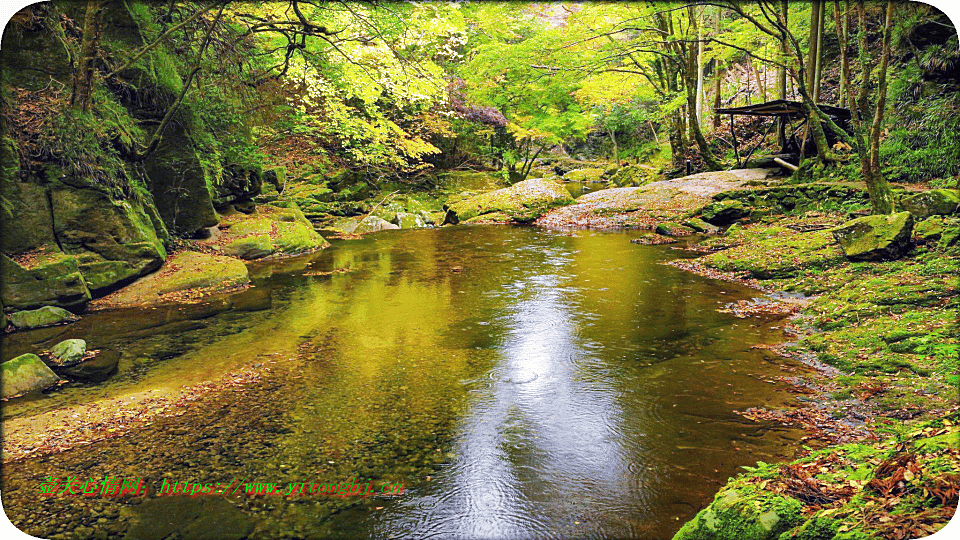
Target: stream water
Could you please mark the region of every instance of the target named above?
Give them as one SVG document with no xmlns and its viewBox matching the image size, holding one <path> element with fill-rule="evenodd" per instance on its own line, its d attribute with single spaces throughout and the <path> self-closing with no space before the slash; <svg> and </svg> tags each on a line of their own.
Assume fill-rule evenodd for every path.
<svg viewBox="0 0 960 540">
<path fill-rule="evenodd" d="M 661 263 L 681 255 L 670 247 L 631 245 L 632 232 L 556 232 L 530 227 L 474 226 L 378 233 L 301 258 L 255 265 L 253 288 L 198 304 L 91 313 L 74 325 L 4 336 L 2 359 L 48 347 L 64 338 L 81 337 L 93 348 L 120 353 L 119 372 L 103 384 L 69 384 L 56 392 L 3 405 L 4 424 L 48 416 L 69 406 L 201 384 L 242 368 L 263 369 L 259 382 L 205 394 L 182 406 L 181 414 L 163 417 L 124 435 L 52 455 L 3 465 L 3 509 L 18 527 L 40 537 L 211 538 L 343 537 L 408 538 L 670 538 L 740 467 L 791 456 L 800 435 L 794 430 L 744 420 L 734 412 L 751 406 L 788 406 L 793 398 L 769 379 L 800 367 L 756 346 L 782 341 L 781 320 L 739 319 L 718 309 L 759 294 L 733 284 L 705 279 Z M 342 482 L 352 479 L 404 485 L 402 496 L 365 498 L 209 496 L 126 499 L 38 496 L 45 477 L 140 477 L 157 490 L 164 479 L 186 482 Z"/>
</svg>

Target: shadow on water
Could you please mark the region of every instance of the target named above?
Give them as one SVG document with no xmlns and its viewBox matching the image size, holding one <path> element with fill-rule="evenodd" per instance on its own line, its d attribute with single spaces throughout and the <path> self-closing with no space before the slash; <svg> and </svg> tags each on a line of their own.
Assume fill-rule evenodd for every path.
<svg viewBox="0 0 960 540">
<path fill-rule="evenodd" d="M 790 455 L 799 435 L 795 431 L 744 421 L 734 410 L 789 404 L 790 397 L 762 379 L 796 366 L 751 346 L 778 342 L 777 321 L 735 318 L 716 309 L 753 293 L 730 284 L 705 279 L 659 264 L 676 256 L 668 247 L 630 245 L 631 233 L 555 232 L 523 227 L 478 226 L 382 233 L 356 241 L 344 241 L 310 258 L 255 266 L 253 288 L 197 305 L 92 314 L 73 326 L 7 336 L 3 358 L 74 336 L 122 353 L 119 373 L 105 384 L 70 387 L 34 400 L 6 404 L 5 421 L 51 414 L 61 406 L 156 389 L 202 383 L 239 367 L 265 366 L 259 383 L 199 397 L 175 416 L 160 418 L 119 438 L 95 443 L 54 455 L 6 464 L 3 470 L 4 508 L 13 522 L 32 534 L 47 537 L 76 529 L 125 538 L 208 537 L 604 537 L 665 538 L 692 516 L 739 467 Z M 185 482 L 343 482 L 351 479 L 405 485 L 399 497 L 150 497 L 134 501 L 61 497 L 38 499 L 38 487 L 45 477 L 138 477 L 158 489 L 165 478 Z"/>
</svg>

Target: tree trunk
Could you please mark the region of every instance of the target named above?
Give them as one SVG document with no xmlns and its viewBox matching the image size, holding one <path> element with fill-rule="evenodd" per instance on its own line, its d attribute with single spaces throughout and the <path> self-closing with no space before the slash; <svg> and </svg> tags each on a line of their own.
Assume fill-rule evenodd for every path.
<svg viewBox="0 0 960 540">
<path fill-rule="evenodd" d="M 699 125 L 703 119 L 704 93 L 704 76 L 703 53 L 704 53 L 703 38 L 704 38 L 702 25 L 698 24 L 697 29 L 698 42 L 697 45 L 697 62 L 696 95 L 696 109 L 695 113 Z"/>
<path fill-rule="evenodd" d="M 823 40 L 826 6 L 823 0 L 819 0 L 819 9 L 817 27 L 817 43 L 814 74 L 814 82 L 812 90 L 812 97 L 815 102 L 819 102 L 821 86 L 822 76 L 823 44 Z"/>
<path fill-rule="evenodd" d="M 811 97 L 816 93 L 814 89 L 816 82 L 815 78 L 818 53 L 819 36 L 818 31 L 820 18 L 821 4 L 820 0 L 813 0 L 811 7 L 810 26 L 808 39 L 809 49 L 808 56 L 806 60 L 806 81 L 805 79 L 806 90 L 810 93 Z"/>
<path fill-rule="evenodd" d="M 79 57 L 79 61 L 75 68 L 73 86 L 71 94 L 71 105 L 78 106 L 84 112 L 89 111 L 93 87 L 93 77 L 94 69 L 93 64 L 95 52 L 99 40 L 101 15 L 104 5 L 98 0 L 87 0 L 83 24 Z"/>
<path fill-rule="evenodd" d="M 783 100 L 787 99 L 787 71 L 785 65 L 778 68 L 777 79 L 778 98 Z M 789 54 L 788 43 L 788 39 L 784 31 L 782 32 L 780 41 L 781 55 L 781 63 L 785 63 Z M 787 0 L 782 0 L 781 5 L 784 26 L 786 27 L 788 16 L 788 5 Z"/>
<path fill-rule="evenodd" d="M 721 80 L 719 59 L 715 59 L 714 76 L 714 109 L 713 126 L 714 130 L 718 129 L 720 124 L 720 115 L 715 111 L 721 107 Z M 721 30 L 720 21 L 721 12 L 718 8 L 715 30 L 717 35 L 719 35 Z"/>
<path fill-rule="evenodd" d="M 868 156 L 869 166 L 864 172 L 864 178 L 869 192 L 874 213 L 879 214 L 889 214 L 893 212 L 892 195 L 889 185 L 883 177 L 880 170 L 879 155 L 879 145 L 886 103 L 887 85 L 887 72 L 890 54 L 891 30 L 891 21 L 893 14 L 893 0 L 888 0 L 886 9 L 883 33 L 882 55 L 878 72 L 878 82 L 876 108 L 869 136 L 869 151 Z"/>
<path fill-rule="evenodd" d="M 840 87 L 839 92 L 838 106 L 843 107 L 847 106 L 849 91 L 849 59 L 847 54 L 848 38 L 848 18 L 845 12 L 841 13 L 840 0 L 834 0 L 834 9 L 841 59 Z M 850 3 L 847 2 L 847 8 Z"/>
<path fill-rule="evenodd" d="M 684 78 L 687 100 L 688 121 L 691 135 L 697 143 L 701 156 L 709 170 L 719 170 L 720 166 L 713 157 L 711 152 L 702 132 L 697 111 L 698 107 L 697 100 L 698 79 L 696 71 L 699 64 L 697 44 L 689 44 Z M 694 7 L 688 7 L 688 14 L 690 18 L 690 24 L 698 26 Z"/>
</svg>

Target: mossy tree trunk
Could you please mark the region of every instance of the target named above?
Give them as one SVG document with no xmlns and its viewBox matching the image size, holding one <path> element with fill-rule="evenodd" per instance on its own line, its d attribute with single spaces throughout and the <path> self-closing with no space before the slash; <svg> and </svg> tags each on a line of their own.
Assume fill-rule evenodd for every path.
<svg viewBox="0 0 960 540">
<path fill-rule="evenodd" d="M 74 77 L 71 95 L 71 105 L 78 107 L 84 112 L 89 111 L 93 88 L 94 60 L 100 36 L 102 14 L 105 4 L 99 0 L 87 0 L 83 23 L 78 63 L 74 66 Z"/>
</svg>

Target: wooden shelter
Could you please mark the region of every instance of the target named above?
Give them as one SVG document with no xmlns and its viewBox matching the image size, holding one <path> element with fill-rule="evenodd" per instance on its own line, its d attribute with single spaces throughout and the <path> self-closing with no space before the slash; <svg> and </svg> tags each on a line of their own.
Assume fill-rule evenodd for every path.
<svg viewBox="0 0 960 540">
<path fill-rule="evenodd" d="M 731 118 L 731 132 L 734 150 L 738 159 L 737 167 L 747 161 L 760 144 L 750 150 L 742 161 L 734 128 L 733 117 L 737 115 L 768 117 L 773 119 L 764 137 L 777 125 L 780 150 L 780 157 L 798 158 L 802 155 L 807 156 L 816 154 L 816 146 L 810 139 L 809 131 L 806 127 L 807 115 L 801 102 L 784 100 L 776 100 L 752 105 L 716 109 L 716 114 L 729 114 Z M 842 129 L 849 132 L 852 114 L 849 109 L 817 104 L 820 110 L 829 116 Z M 825 129 L 828 144 L 833 145 L 839 140 L 833 132 Z"/>
</svg>

